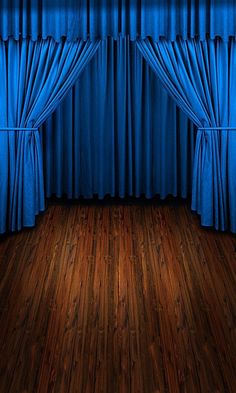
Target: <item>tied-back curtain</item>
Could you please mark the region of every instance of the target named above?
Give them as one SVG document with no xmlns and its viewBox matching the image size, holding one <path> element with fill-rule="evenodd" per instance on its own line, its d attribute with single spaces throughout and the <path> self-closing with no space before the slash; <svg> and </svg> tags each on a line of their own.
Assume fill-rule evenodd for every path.
<svg viewBox="0 0 236 393">
<path fill-rule="evenodd" d="M 0 108 L 0 206 L 0 232 L 20 230 L 22 226 L 33 226 L 35 222 L 35 216 L 40 211 L 44 210 L 44 188 L 43 179 L 42 148 L 38 128 L 55 109 L 76 80 L 83 69 L 95 52 L 98 46 L 98 42 L 82 41 L 70 42 L 63 40 L 57 43 L 54 39 L 50 38 L 45 40 L 41 39 L 34 42 L 28 39 L 0 41 Z"/>
<path fill-rule="evenodd" d="M 144 56 L 156 72 L 164 85 L 179 105 L 196 125 L 200 128 L 197 135 L 193 174 L 192 203 L 192 209 L 198 212 L 201 216 L 202 226 L 213 226 L 217 229 L 223 230 L 230 229 L 236 233 L 236 116 L 236 103 L 235 99 L 236 91 L 236 43 L 234 38 L 229 38 L 227 42 L 219 38 L 202 41 L 195 39 L 184 40 L 180 38 L 174 42 L 165 39 L 155 42 L 151 39 L 139 40 L 138 46 Z M 228 126 L 235 130 L 227 130 Z"/>
<path fill-rule="evenodd" d="M 170 195 L 185 197 L 191 193 L 191 180 L 195 133 L 193 125 L 165 90 L 133 41 L 128 37 L 115 40 L 110 37 L 102 41 L 95 55 L 61 105 L 43 125 L 42 135 L 44 140 L 44 167 L 46 196 L 50 197 L 53 193 L 58 197 L 65 195 L 70 198 L 86 197 L 91 198 L 95 195 L 102 199 L 105 195 L 124 197 L 128 195 L 138 197 L 143 195 L 149 199 L 158 193 L 162 199 Z"/>
</svg>

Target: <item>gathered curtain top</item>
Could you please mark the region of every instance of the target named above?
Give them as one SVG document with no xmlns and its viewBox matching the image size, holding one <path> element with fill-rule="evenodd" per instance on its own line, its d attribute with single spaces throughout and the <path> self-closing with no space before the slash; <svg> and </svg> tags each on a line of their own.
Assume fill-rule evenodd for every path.
<svg viewBox="0 0 236 393">
<path fill-rule="evenodd" d="M 65 36 L 68 40 L 104 38 L 110 36 L 116 39 L 120 36 L 128 36 L 132 39 L 151 37 L 157 41 L 162 37 L 174 41 L 179 35 L 184 39 L 198 37 L 202 40 L 218 36 L 226 40 L 231 36 L 236 36 L 236 0 L 231 0 L 110 0 L 0 0 L 0 39 L 7 40 L 10 36 L 16 39 L 29 37 L 33 40 L 40 38 L 52 37 L 58 41 Z"/>
</svg>

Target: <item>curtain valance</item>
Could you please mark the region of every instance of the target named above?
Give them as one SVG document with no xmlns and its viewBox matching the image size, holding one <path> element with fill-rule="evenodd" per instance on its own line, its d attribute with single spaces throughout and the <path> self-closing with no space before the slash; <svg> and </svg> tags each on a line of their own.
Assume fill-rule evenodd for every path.
<svg viewBox="0 0 236 393">
<path fill-rule="evenodd" d="M 197 36 L 203 41 L 207 35 L 210 39 L 219 36 L 226 40 L 230 36 L 236 36 L 236 2 L 232 0 L 141 0 L 56 0 L 1 0 L 0 15 L 0 36 L 4 41 L 10 36 L 17 39 L 21 36 L 24 38 L 30 36 L 31 39 L 36 40 L 40 37 L 44 38 L 51 37 L 58 41 L 62 36 L 66 36 L 69 40 L 78 39 L 97 38 L 101 39 L 110 36 L 117 39 L 119 35 L 123 36 L 127 35 L 132 39 L 150 37 L 157 41 L 161 36 L 173 41 L 178 35 L 185 39 Z"/>
</svg>

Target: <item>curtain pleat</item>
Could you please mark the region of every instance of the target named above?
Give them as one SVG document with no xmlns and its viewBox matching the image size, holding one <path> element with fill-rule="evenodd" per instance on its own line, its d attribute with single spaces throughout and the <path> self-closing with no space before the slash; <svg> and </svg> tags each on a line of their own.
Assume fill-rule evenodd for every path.
<svg viewBox="0 0 236 393">
<path fill-rule="evenodd" d="M 184 40 L 180 38 L 174 42 L 164 39 L 156 43 L 151 39 L 138 40 L 138 46 L 143 55 L 155 71 L 166 88 L 178 104 L 198 127 L 203 129 L 199 130 L 197 134 L 193 174 L 192 201 L 192 209 L 201 215 L 201 223 L 205 226 L 213 226 L 219 230 L 229 229 L 236 233 L 236 117 L 235 105 L 236 83 L 235 71 L 236 61 L 236 43 L 234 37 L 225 42 L 221 38 L 209 39 L 202 42 L 199 38 Z M 209 130 L 209 128 L 215 127 L 215 130 Z M 232 126 L 233 130 L 226 129 Z"/>
<path fill-rule="evenodd" d="M 236 27 L 236 4 L 234 0 L 158 0 L 84 0 L 8 0 L 1 0 L 0 15 L 0 37 L 5 40 L 12 36 L 16 39 L 30 37 L 33 41 L 40 37 L 45 38 L 52 37 L 59 42 L 63 36 L 70 40 L 93 38 L 103 39 L 110 36 L 116 39 L 120 36 L 128 36 L 132 39 L 151 37 L 155 40 L 159 40 L 161 36 L 173 41 L 180 35 L 185 39 L 198 36 L 202 40 L 219 36 L 226 40 L 231 36 L 235 37 Z"/>
<path fill-rule="evenodd" d="M 85 197 L 90 198 L 97 194 L 101 198 L 107 195 L 124 197 L 128 195 L 137 197 L 144 195 L 149 198 L 157 194 L 164 198 L 169 195 L 186 197 L 191 189 L 191 177 L 194 147 L 194 126 L 176 105 L 162 87 L 159 81 L 132 41 L 128 37 L 117 40 L 110 38 L 102 41 L 94 57 L 86 68 L 73 89 L 69 93 L 61 105 L 43 127 L 45 185 L 47 198 L 54 194 L 59 197 L 65 195 L 71 198 Z"/>
<path fill-rule="evenodd" d="M 7 41 L 0 40 L 0 108 L 0 189 L 0 233 L 19 230 L 24 226 L 33 226 L 35 222 L 35 217 L 39 212 L 44 210 L 44 190 L 42 148 L 38 128 L 55 109 L 76 80 L 80 73 L 96 51 L 99 42 L 82 41 L 70 42 L 63 40 L 59 43 L 55 42 L 52 38 L 45 40 L 40 39 L 35 42 L 28 39 L 24 39 L 17 41 L 11 38 Z M 10 127 L 21 130 L 2 130 Z M 30 130 L 33 126 L 34 131 Z"/>
</svg>

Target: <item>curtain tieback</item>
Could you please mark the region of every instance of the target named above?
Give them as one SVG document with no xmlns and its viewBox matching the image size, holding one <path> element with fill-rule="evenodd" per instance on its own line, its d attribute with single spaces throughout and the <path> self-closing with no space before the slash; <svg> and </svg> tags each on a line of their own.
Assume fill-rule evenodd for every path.
<svg viewBox="0 0 236 393">
<path fill-rule="evenodd" d="M 38 131 L 38 128 L 26 127 L 0 127 L 0 131 Z"/>
<path fill-rule="evenodd" d="M 208 130 L 212 131 L 223 130 L 232 130 L 236 131 L 236 127 L 201 127 L 197 129 L 200 130 L 205 130 L 203 131 Z"/>
</svg>

